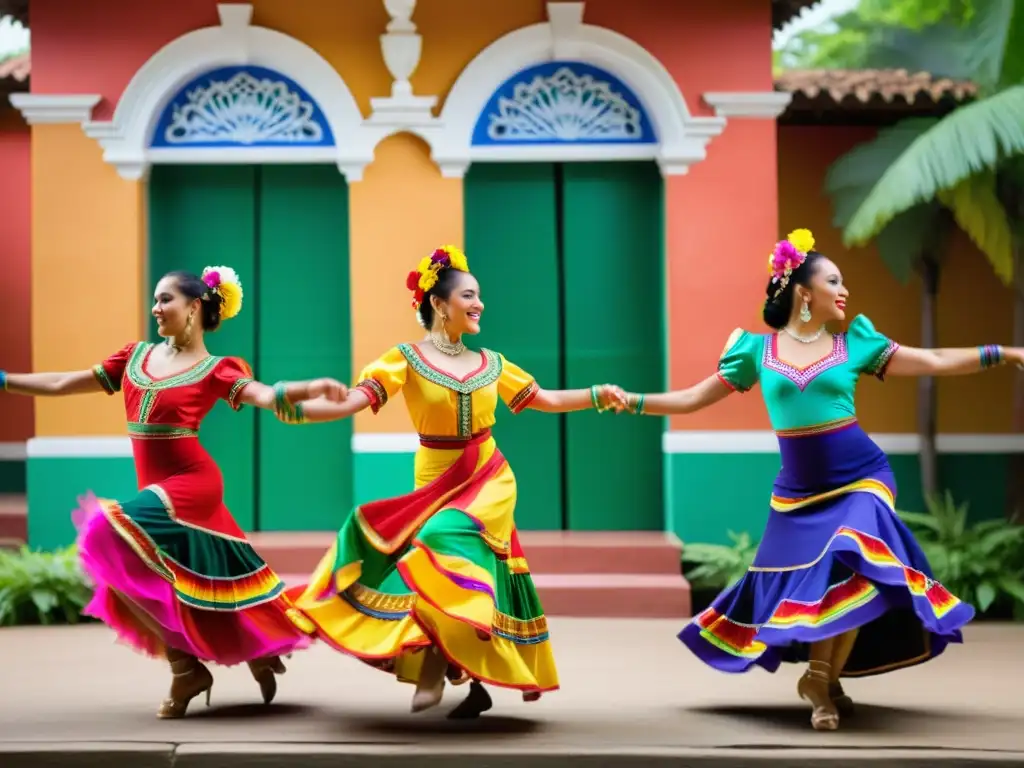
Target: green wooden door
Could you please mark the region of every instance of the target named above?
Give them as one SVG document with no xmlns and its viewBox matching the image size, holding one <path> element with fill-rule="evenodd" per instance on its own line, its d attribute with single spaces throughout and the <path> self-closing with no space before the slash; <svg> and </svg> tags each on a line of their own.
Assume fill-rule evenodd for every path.
<svg viewBox="0 0 1024 768">
<path fill-rule="evenodd" d="M 237 269 L 246 295 L 243 311 L 206 340 L 212 354 L 241 356 L 251 364 L 258 379 L 267 383 L 331 375 L 345 382 L 350 378 L 351 338 L 349 314 L 348 203 L 346 182 L 334 166 L 156 166 L 149 184 L 149 265 L 153 282 L 168 270 L 185 269 L 199 273 L 204 266 L 222 264 Z M 291 428 L 279 423 L 272 414 L 245 408 L 238 414 L 220 402 L 203 424 L 200 439 L 223 471 L 226 503 L 244 530 L 334 530 L 340 517 L 352 504 L 351 421 Z"/>
<path fill-rule="evenodd" d="M 150 282 L 146 289 L 150 302 L 155 282 L 166 272 L 182 269 L 199 273 L 207 265 L 228 265 L 239 273 L 248 302 L 238 317 L 223 323 L 221 329 L 206 339 L 211 354 L 239 356 L 256 365 L 256 317 L 253 304 L 258 302 L 256 287 L 256 235 L 253 193 L 257 168 L 250 166 L 157 166 L 153 167 L 150 178 L 148 222 Z M 202 424 L 200 439 L 222 470 L 225 486 L 225 502 L 243 530 L 253 530 L 255 521 L 255 492 L 254 442 L 256 415 L 249 407 L 235 413 L 221 401 Z M 154 320 L 151 324 L 151 339 L 158 339 Z"/>
<path fill-rule="evenodd" d="M 547 164 L 475 164 L 471 166 L 464 182 L 465 218 L 465 246 L 471 269 L 480 282 L 485 307 L 479 344 L 499 352 L 537 378 L 542 388 L 561 388 L 561 301 L 554 166 Z M 515 417 L 501 406 L 494 431 L 499 448 L 508 459 L 517 478 L 518 496 L 516 511 L 517 526 L 527 530 L 561 530 L 563 513 L 562 418 L 527 410 Z"/>
<path fill-rule="evenodd" d="M 566 388 L 578 388 L 606 382 L 617 383 L 628 390 L 655 392 L 664 389 L 664 286 L 662 178 L 655 163 L 607 162 L 562 165 L 562 207 Z M 567 525 L 572 530 L 663 530 L 662 447 L 663 420 L 650 417 L 589 413 L 568 414 L 565 446 L 567 473 Z"/>
<path fill-rule="evenodd" d="M 348 200 L 346 180 L 333 165 L 304 166 L 282 165 L 261 167 L 257 194 L 259 210 L 259 293 L 256 305 L 258 374 L 265 383 L 330 376 L 347 383 L 350 377 L 351 355 Z M 352 420 L 291 427 L 280 423 L 270 412 L 260 412 L 257 423 L 259 520 L 261 530 L 333 530 L 352 503 Z"/>
</svg>

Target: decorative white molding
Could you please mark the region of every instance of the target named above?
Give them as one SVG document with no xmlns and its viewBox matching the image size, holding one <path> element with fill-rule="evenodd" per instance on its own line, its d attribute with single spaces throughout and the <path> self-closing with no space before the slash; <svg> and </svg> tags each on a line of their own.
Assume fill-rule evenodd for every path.
<svg viewBox="0 0 1024 768">
<path fill-rule="evenodd" d="M 792 99 L 792 93 L 769 91 L 767 92 L 716 92 L 703 94 L 703 99 L 706 104 L 714 109 L 717 116 L 723 118 L 746 118 L 775 119 L 784 112 Z"/>
<path fill-rule="evenodd" d="M 93 109 L 101 99 L 100 95 L 93 94 L 79 95 L 69 94 L 65 95 L 26 93 L 14 93 L 9 96 L 9 101 L 22 115 L 28 124 L 81 124 L 90 120 Z"/>
<path fill-rule="evenodd" d="M 152 163 L 263 163 L 332 162 L 352 181 L 360 179 L 363 167 L 373 161 L 372 135 L 360 130 L 363 120 L 353 95 L 337 71 L 311 47 L 278 31 L 251 25 L 252 5 L 226 2 L 217 6 L 221 24 L 189 32 L 161 48 L 136 72 L 121 97 L 111 120 L 84 124 L 86 134 L 101 143 L 105 161 L 116 166 L 122 176 L 133 180 L 143 177 Z M 193 147 L 171 148 L 149 148 L 150 138 L 165 106 L 190 79 L 221 66 L 262 66 L 296 80 L 321 109 L 335 138 L 335 147 L 304 147 L 270 146 L 204 150 Z"/>
<path fill-rule="evenodd" d="M 27 455 L 29 459 L 42 458 L 132 458 L 133 454 L 130 438 L 118 436 L 104 436 L 100 437 L 37 437 L 27 440 Z"/>
<path fill-rule="evenodd" d="M 430 125 L 434 123 L 433 110 L 437 102 L 436 96 L 414 96 L 409 79 L 418 67 L 422 51 L 422 39 L 411 19 L 417 0 L 382 0 L 391 19 L 387 26 L 385 34 L 380 37 L 381 50 L 386 65 L 393 78 L 390 97 L 371 98 L 372 115 L 366 120 L 369 124 L 393 128 Z"/>
<path fill-rule="evenodd" d="M 23 461 L 27 455 L 27 451 L 26 442 L 0 442 L 0 461 Z"/>
<path fill-rule="evenodd" d="M 726 127 L 722 117 L 692 117 L 681 92 L 667 69 L 643 47 L 618 32 L 583 23 L 584 2 L 559 2 L 547 4 L 548 21 L 514 30 L 486 47 L 463 71 L 451 89 L 439 118 L 443 129 L 430 137 L 434 159 L 445 176 L 460 177 L 474 161 L 527 162 L 656 159 L 664 175 L 684 174 L 692 164 L 706 158 L 706 145 Z M 587 145 L 563 144 L 499 146 L 473 146 L 472 136 L 478 117 L 496 89 L 519 71 L 541 63 L 562 60 L 580 61 L 603 69 L 617 77 L 638 96 L 653 123 L 658 142 L 654 144 Z"/>
<path fill-rule="evenodd" d="M 664 432 L 662 441 L 663 452 L 669 454 L 777 454 L 779 450 L 777 437 L 773 431 L 697 431 L 679 430 Z M 975 434 L 941 434 L 937 436 L 937 452 L 944 454 L 1009 454 L 1024 453 L 1024 435 L 1014 434 L 993 435 Z M 891 455 L 915 455 L 920 453 L 920 442 L 916 434 L 894 433 L 876 433 L 869 435 L 883 451 Z"/>
<path fill-rule="evenodd" d="M 352 437 L 352 453 L 363 454 L 390 453 L 413 454 L 420 446 L 419 436 L 415 433 L 355 433 Z"/>
</svg>

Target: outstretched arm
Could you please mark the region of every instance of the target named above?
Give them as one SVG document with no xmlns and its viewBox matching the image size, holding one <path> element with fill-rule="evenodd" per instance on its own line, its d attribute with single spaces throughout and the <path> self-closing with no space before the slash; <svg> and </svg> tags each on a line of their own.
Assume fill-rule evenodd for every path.
<svg viewBox="0 0 1024 768">
<path fill-rule="evenodd" d="M 1024 348 L 1005 348 L 993 345 L 976 348 L 958 348 L 926 349 L 901 346 L 894 352 L 886 370 L 887 375 L 908 377 L 931 376 L 950 376 L 971 374 L 1007 363 L 1024 365 Z"/>
<path fill-rule="evenodd" d="M 349 391 L 346 399 L 342 402 L 335 402 L 323 397 L 308 401 L 301 404 L 301 415 L 299 421 L 306 423 L 329 422 L 351 417 L 369 407 L 371 403 L 369 396 L 360 389 L 354 389 Z"/>
<path fill-rule="evenodd" d="M 281 382 L 271 387 L 258 381 L 252 381 L 245 385 L 238 397 L 238 402 L 273 411 L 284 405 L 293 405 L 323 397 L 328 402 L 343 402 L 347 395 L 347 387 L 333 379 L 323 378 L 314 380 L 295 382 Z"/>
<path fill-rule="evenodd" d="M 610 410 L 619 410 L 623 404 L 616 394 L 617 389 L 611 385 L 596 385 L 587 389 L 561 390 L 547 390 L 538 388 L 535 394 L 525 408 L 547 413 L 566 413 L 594 409 L 599 411 Z"/>
<path fill-rule="evenodd" d="M 20 374 L 0 372 L 0 384 L 4 390 L 13 394 L 32 396 L 61 396 L 106 391 L 92 370 L 79 370 L 81 371 L 42 373 Z"/>
<path fill-rule="evenodd" d="M 630 393 L 626 395 L 626 410 L 645 415 L 664 415 L 687 414 L 695 412 L 721 401 L 735 390 L 728 386 L 719 375 L 713 375 L 693 386 L 686 389 L 657 394 L 644 394 Z"/>
</svg>

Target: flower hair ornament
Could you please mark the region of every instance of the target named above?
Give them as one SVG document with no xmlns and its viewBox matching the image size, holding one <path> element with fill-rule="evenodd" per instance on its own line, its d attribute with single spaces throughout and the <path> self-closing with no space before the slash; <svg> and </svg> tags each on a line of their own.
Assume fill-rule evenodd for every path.
<svg viewBox="0 0 1024 768">
<path fill-rule="evenodd" d="M 221 319 L 230 319 L 236 316 L 240 311 L 242 306 L 243 292 L 239 277 L 232 268 L 224 266 L 210 266 L 203 269 L 201 278 L 208 288 L 208 292 L 218 295 L 221 299 Z"/>
<path fill-rule="evenodd" d="M 813 235 L 809 229 L 798 229 L 789 233 L 786 239 L 778 242 L 769 257 L 768 270 L 772 278 L 771 282 L 777 286 L 771 299 L 776 299 L 785 289 L 793 272 L 801 266 L 807 258 L 807 253 L 814 249 L 815 241 Z"/>
<path fill-rule="evenodd" d="M 464 272 L 469 272 L 468 262 L 464 253 L 454 245 L 445 245 L 438 248 L 429 256 L 423 258 L 416 269 L 408 274 L 406 283 L 407 289 L 413 292 L 412 308 L 418 310 L 426 293 L 436 285 L 439 273 L 446 269 L 453 269 Z"/>
</svg>

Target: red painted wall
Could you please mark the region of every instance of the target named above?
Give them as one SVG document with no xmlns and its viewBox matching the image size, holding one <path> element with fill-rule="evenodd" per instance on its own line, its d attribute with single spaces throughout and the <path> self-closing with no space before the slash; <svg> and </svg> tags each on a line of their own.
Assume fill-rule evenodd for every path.
<svg viewBox="0 0 1024 768">
<path fill-rule="evenodd" d="M 4 276 L 0 283 L 0 305 L 3 309 L 3 321 L 0 325 L 0 367 L 10 371 L 27 371 L 31 369 L 30 277 L 31 263 L 30 236 L 30 130 L 16 110 L 0 108 L 0 239 L 0 260 Z M 33 435 L 34 412 L 32 399 L 6 396 L 0 398 L 0 442 L 24 441 Z"/>
<path fill-rule="evenodd" d="M 92 114 L 95 120 L 109 119 L 121 94 L 134 74 L 156 51 L 179 36 L 199 28 L 219 24 L 216 0 L 148 0 L 90 0 L 86 2 L 70 2 L 66 0 L 33 0 L 31 9 L 33 66 L 32 92 L 47 94 L 100 94 L 103 98 Z"/>
</svg>

